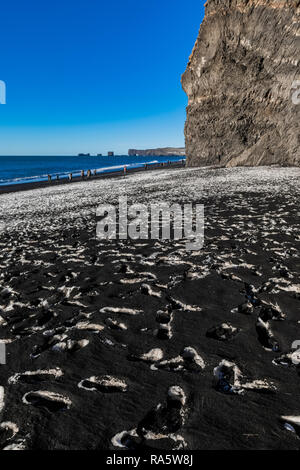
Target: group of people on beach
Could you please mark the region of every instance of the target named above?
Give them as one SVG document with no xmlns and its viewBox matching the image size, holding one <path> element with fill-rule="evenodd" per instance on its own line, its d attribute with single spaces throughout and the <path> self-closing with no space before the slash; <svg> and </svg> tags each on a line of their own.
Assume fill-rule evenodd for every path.
<svg viewBox="0 0 300 470">
<path fill-rule="evenodd" d="M 91 170 L 87 170 L 86 177 L 87 179 L 91 179 L 92 175 L 92 171 Z M 128 171 L 126 164 L 123 169 L 123 173 L 125 177 L 126 176 Z M 166 165 L 168 166 L 172 163 L 169 161 L 167 162 L 163 162 L 159 165 L 162 166 L 162 167 Z M 85 178 L 85 171 L 83 170 L 81 170 L 81 179 L 84 180 Z M 68 178 L 69 182 L 73 180 L 73 173 L 69 173 Z M 52 175 L 48 174 L 48 182 L 51 183 L 52 181 Z M 150 165 L 146 163 L 144 166 L 144 170 L 148 170 L 149 166 Z M 93 171 L 93 175 L 96 176 L 97 176 L 97 171 L 95 168 Z M 56 181 L 59 181 L 59 175 L 56 175 Z M 182 160 L 182 163 L 185 164 L 185 162 L 186 161 Z"/>
</svg>

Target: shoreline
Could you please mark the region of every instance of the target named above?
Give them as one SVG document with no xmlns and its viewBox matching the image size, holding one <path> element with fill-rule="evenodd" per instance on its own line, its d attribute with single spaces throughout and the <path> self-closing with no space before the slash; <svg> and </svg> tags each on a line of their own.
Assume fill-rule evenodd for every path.
<svg viewBox="0 0 300 470">
<path fill-rule="evenodd" d="M 20 183 L 11 184 L 3 186 L 0 186 L 0 195 L 5 194 L 13 193 L 48 187 L 52 187 L 75 183 L 84 182 L 90 182 L 101 179 L 116 178 L 124 175 L 124 171 L 120 170 L 121 171 L 109 171 L 93 175 L 89 179 L 85 176 L 83 180 L 81 176 L 75 177 L 71 181 L 67 178 L 62 178 L 58 180 L 53 179 L 51 182 L 43 181 Z M 174 168 L 181 168 L 186 166 L 185 160 L 183 161 L 169 162 L 161 163 L 147 164 L 147 168 L 144 167 L 132 168 L 131 169 L 127 168 L 127 174 L 151 171 L 154 170 L 162 170 Z"/>
</svg>

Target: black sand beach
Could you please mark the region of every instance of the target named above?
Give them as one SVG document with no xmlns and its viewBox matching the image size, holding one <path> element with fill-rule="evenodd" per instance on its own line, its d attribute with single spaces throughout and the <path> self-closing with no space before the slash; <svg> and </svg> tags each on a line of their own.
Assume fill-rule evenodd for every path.
<svg viewBox="0 0 300 470">
<path fill-rule="evenodd" d="M 293 363 L 292 343 L 300 339 L 299 168 L 262 167 L 223 169 L 165 169 L 88 182 L 74 183 L 0 195 L 1 219 L 0 246 L 0 338 L 7 346 L 7 365 L 0 365 L 0 448 L 5 449 L 43 449 L 53 450 L 82 449 L 300 449 L 299 366 Z M 185 240 L 175 241 L 146 240 L 104 241 L 96 238 L 96 208 L 101 203 L 118 203 L 118 196 L 127 194 L 128 202 L 152 203 L 157 201 L 205 204 L 205 248 L 196 252 L 186 252 Z"/>
<path fill-rule="evenodd" d="M 46 181 L 30 182 L 14 184 L 9 184 L 0 186 L 0 195 L 2 194 L 29 190 L 43 188 L 47 188 L 55 186 L 60 186 L 66 184 L 81 183 L 84 181 L 96 181 L 100 179 L 115 178 L 119 178 L 120 176 L 124 176 L 124 170 L 120 171 L 107 171 L 102 173 L 98 171 L 96 175 L 92 172 L 90 178 L 87 177 L 87 171 L 84 172 L 84 177 L 76 176 L 69 180 L 69 178 L 52 178 L 50 182 Z M 181 168 L 186 165 L 184 160 L 178 162 L 172 161 L 161 163 L 151 163 L 139 168 L 134 168 L 126 167 L 126 174 L 138 173 L 140 172 L 166 169 L 166 167 L 171 168 Z"/>
</svg>

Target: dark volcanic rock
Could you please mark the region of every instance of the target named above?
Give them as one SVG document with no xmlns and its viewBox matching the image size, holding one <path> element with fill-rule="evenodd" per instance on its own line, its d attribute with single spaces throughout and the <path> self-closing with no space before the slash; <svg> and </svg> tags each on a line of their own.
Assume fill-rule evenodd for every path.
<svg viewBox="0 0 300 470">
<path fill-rule="evenodd" d="M 286 165 L 299 165 L 300 159 L 299 143 L 300 139 L 299 117 L 300 111 L 299 97 L 296 80 L 300 78 L 299 46 L 300 42 L 300 0 L 208 0 L 206 4 L 206 13 L 186 71 L 182 78 L 182 85 L 188 96 L 187 119 L 185 129 L 187 162 L 189 166 L 197 166 L 219 164 L 228 166 L 281 164 Z"/>
</svg>

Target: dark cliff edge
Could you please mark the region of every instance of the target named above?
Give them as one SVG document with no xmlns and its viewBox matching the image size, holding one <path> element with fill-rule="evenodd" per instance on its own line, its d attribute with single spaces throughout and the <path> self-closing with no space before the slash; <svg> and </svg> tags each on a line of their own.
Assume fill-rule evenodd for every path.
<svg viewBox="0 0 300 470">
<path fill-rule="evenodd" d="M 128 151 L 128 155 L 131 156 L 185 156 L 185 148 L 178 148 L 169 147 L 165 148 L 149 149 L 143 150 L 129 149 Z"/>
<path fill-rule="evenodd" d="M 189 166 L 220 164 L 227 166 L 249 165 L 249 166 L 278 164 L 282 165 L 299 166 L 300 160 L 300 123 L 300 0 L 208 0 L 206 4 L 206 12 L 198 37 L 182 80 L 183 88 L 188 96 L 187 118 L 185 128 L 187 162 Z"/>
</svg>

